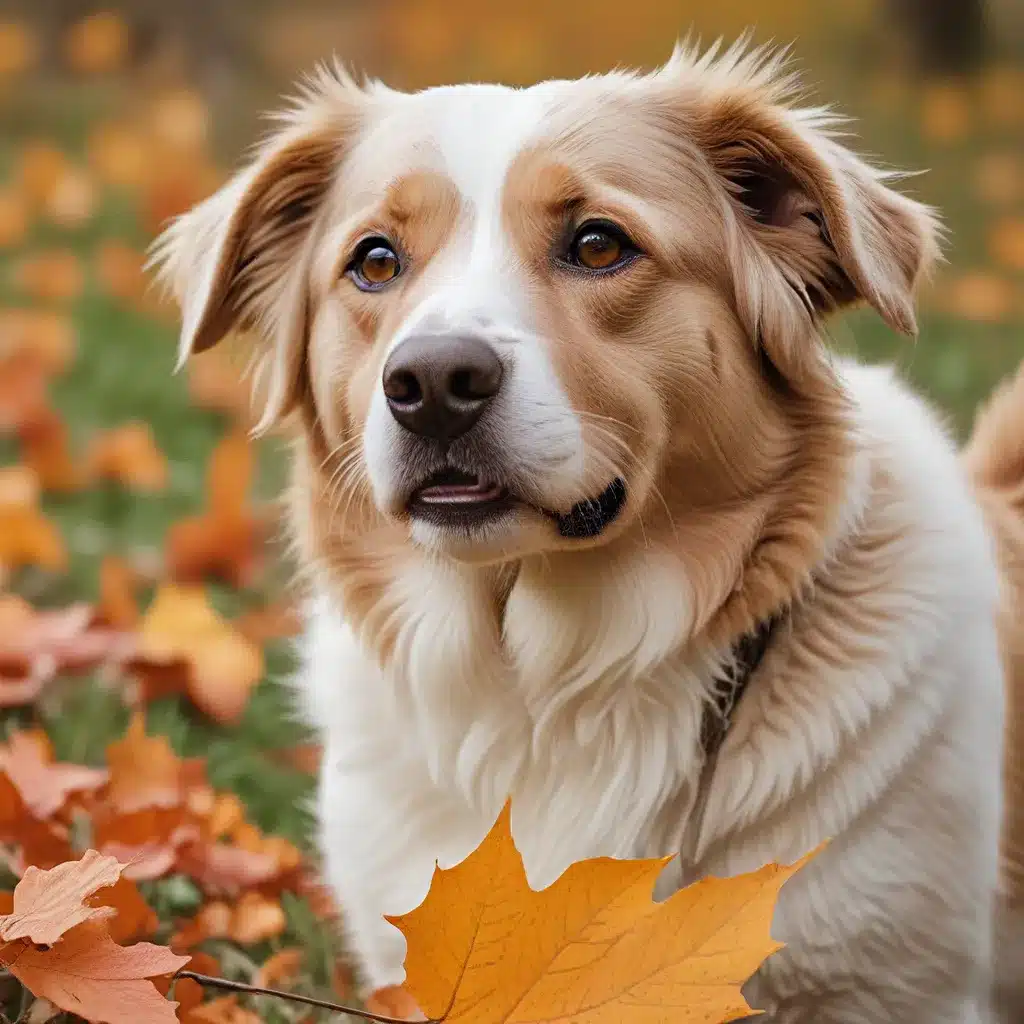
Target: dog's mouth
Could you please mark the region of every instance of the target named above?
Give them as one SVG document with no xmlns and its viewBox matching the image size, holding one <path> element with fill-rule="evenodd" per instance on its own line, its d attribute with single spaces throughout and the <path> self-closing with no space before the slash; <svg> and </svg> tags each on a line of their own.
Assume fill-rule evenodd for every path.
<svg viewBox="0 0 1024 1024">
<path fill-rule="evenodd" d="M 625 481 L 617 476 L 598 496 L 577 502 L 568 512 L 562 513 L 542 508 L 515 496 L 501 483 L 471 472 L 449 467 L 432 474 L 411 494 L 407 509 L 412 517 L 444 527 L 473 528 L 501 518 L 513 512 L 517 506 L 532 507 L 554 521 L 561 537 L 575 539 L 595 538 L 617 518 L 626 502 L 627 492 Z"/>
</svg>

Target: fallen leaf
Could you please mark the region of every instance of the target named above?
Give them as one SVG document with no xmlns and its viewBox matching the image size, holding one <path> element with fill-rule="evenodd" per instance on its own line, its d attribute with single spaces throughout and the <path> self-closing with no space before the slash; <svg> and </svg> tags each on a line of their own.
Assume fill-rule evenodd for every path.
<svg viewBox="0 0 1024 1024">
<path fill-rule="evenodd" d="M 249 945 L 279 937 L 287 928 L 287 921 L 281 903 L 255 892 L 246 892 L 233 908 L 229 935 L 232 940 L 244 945 Z"/>
<path fill-rule="evenodd" d="M 87 472 L 95 478 L 115 481 L 135 491 L 154 492 L 166 489 L 168 476 L 167 460 L 157 446 L 150 427 L 146 422 L 135 421 L 101 433 L 93 438 L 86 459 Z"/>
<path fill-rule="evenodd" d="M 191 155 L 203 151 L 208 136 L 210 123 L 209 111 L 201 94 L 192 90 L 181 88 L 159 95 L 153 103 L 149 113 L 149 125 L 156 141 L 171 150 Z"/>
<path fill-rule="evenodd" d="M 63 151 L 48 141 L 40 140 L 33 140 L 26 143 L 20 150 L 16 175 L 20 189 L 32 203 L 41 206 L 52 192 L 57 183 L 66 171 L 68 161 Z"/>
<path fill-rule="evenodd" d="M 377 1015 L 412 1021 L 422 1021 L 427 1019 L 420 1010 L 412 996 L 402 986 L 388 986 L 369 993 L 365 1001 L 365 1006 L 368 1011 Z"/>
<path fill-rule="evenodd" d="M 750 874 L 725 879 L 705 878 L 658 904 L 652 901 L 653 886 L 669 859 L 631 860 L 596 859 L 573 864 L 551 887 L 536 893 L 527 884 L 521 858 L 511 838 L 510 813 L 507 805 L 487 837 L 464 862 L 448 870 L 436 869 L 426 900 L 412 913 L 388 919 L 402 931 L 408 943 L 406 987 L 424 1013 L 457 1024 L 510 1024 L 538 1020 L 582 1024 L 624 1020 L 641 1005 L 650 1024 L 688 1019 L 716 1024 L 751 1013 L 739 990 L 765 958 L 781 947 L 768 934 L 778 891 L 804 862 L 788 867 L 770 865 Z"/>
<path fill-rule="evenodd" d="M 209 604 L 202 587 L 164 583 L 158 590 L 141 623 L 136 664 L 144 669 L 147 663 L 158 666 L 181 666 L 188 694 L 197 707 L 222 725 L 237 724 L 246 708 L 250 693 L 263 674 L 263 653 L 220 616 Z"/>
<path fill-rule="evenodd" d="M 71 26 L 64 40 L 64 51 L 67 62 L 74 71 L 84 74 L 93 74 L 110 72 L 118 69 L 125 60 L 129 46 L 128 28 L 118 14 L 108 11 L 101 11 L 85 17 Z"/>
<path fill-rule="evenodd" d="M 84 282 L 84 276 L 81 264 L 75 253 L 69 250 L 57 249 L 37 253 L 23 258 L 14 268 L 13 279 L 16 287 L 34 298 L 50 301 L 67 302 L 80 296 Z"/>
<path fill-rule="evenodd" d="M 185 965 L 190 958 L 176 955 L 167 948 L 143 942 L 127 948 L 115 944 L 102 928 L 94 922 L 86 922 L 68 932 L 59 943 L 45 950 L 27 945 L 16 953 L 6 952 L 8 970 L 37 997 L 46 998 L 63 1009 L 91 1021 L 108 1024 L 176 1024 L 175 1003 L 164 999 L 149 979 L 154 976 L 173 973 Z"/>
<path fill-rule="evenodd" d="M 244 587 L 251 583 L 261 563 L 263 530 L 261 523 L 248 507 L 247 500 L 254 469 L 254 446 L 241 430 L 235 430 L 220 441 L 212 453 L 207 472 L 208 507 L 205 514 L 177 522 L 168 533 L 167 546 L 168 573 L 181 582 L 198 582 L 206 576 L 217 577 L 236 587 Z"/>
<path fill-rule="evenodd" d="M 145 840 L 138 842 L 126 842 L 109 837 L 123 827 L 126 819 L 122 816 L 102 822 L 99 830 L 102 834 L 102 841 L 97 841 L 102 853 L 116 857 L 122 865 L 122 876 L 137 881 L 152 880 L 163 877 L 176 868 L 180 848 L 199 840 L 199 829 L 191 825 L 175 825 L 172 820 L 167 838 Z M 155 816 L 155 812 L 142 812 L 144 817 Z M 139 831 L 146 833 L 144 824 Z M 134 819 L 139 816 L 129 816 Z"/>
<path fill-rule="evenodd" d="M 19 22 L 0 22 L 0 79 L 15 77 L 24 73 L 35 64 L 39 49 L 36 37 L 27 26 Z"/>
<path fill-rule="evenodd" d="M 17 789 L 27 810 L 39 820 L 47 820 L 60 810 L 71 793 L 96 790 L 107 781 L 108 772 L 72 764 L 54 763 L 41 756 L 39 748 L 24 732 L 15 732 L 10 737 L 8 743 L 0 748 L 0 768 Z"/>
<path fill-rule="evenodd" d="M 253 984 L 259 987 L 270 988 L 285 988 L 292 984 L 302 971 L 305 954 L 301 948 L 286 947 L 272 954 L 261 966 L 254 978 Z"/>
<path fill-rule="evenodd" d="M 339 961 L 335 963 L 331 973 L 331 986 L 335 995 L 339 1000 L 344 1001 L 351 997 L 355 987 L 355 974 L 350 962 Z"/>
<path fill-rule="evenodd" d="M 200 943 L 210 939 L 225 939 L 229 937 L 232 925 L 232 908 L 224 901 L 214 901 L 203 906 L 191 920 L 182 923 L 170 940 L 170 944 L 174 949 L 189 950 Z"/>
<path fill-rule="evenodd" d="M 922 90 L 920 115 L 922 136 L 929 141 L 946 144 L 957 142 L 967 135 L 972 121 L 970 99 L 963 88 L 953 82 L 931 82 Z"/>
<path fill-rule="evenodd" d="M 159 920 L 155 912 L 146 902 L 139 890 L 135 881 L 125 876 L 122 868 L 122 875 L 112 886 L 98 890 L 90 902 L 93 906 L 113 908 L 115 915 L 107 921 L 107 932 L 115 942 L 122 944 L 151 936 L 158 926 Z"/>
<path fill-rule="evenodd" d="M 10 569 L 28 565 L 37 565 L 51 571 L 58 571 L 65 568 L 67 557 L 63 542 L 55 527 L 47 520 L 38 507 L 40 492 L 38 476 L 26 466 L 0 467 L 0 566 Z"/>
<path fill-rule="evenodd" d="M 182 1024 L 262 1024 L 261 1020 L 257 1014 L 239 1006 L 236 996 L 227 996 L 215 999 L 194 1009 L 182 1017 Z"/>
<path fill-rule="evenodd" d="M 18 356 L 31 356 L 45 374 L 60 373 L 68 369 L 74 358 L 77 345 L 76 331 L 69 317 L 63 312 L 41 309 L 8 308 L 0 310 L 0 358 L 6 359 Z"/>
<path fill-rule="evenodd" d="M 150 168 L 146 139 L 136 128 L 129 124 L 114 122 L 107 122 L 97 126 L 90 135 L 87 146 L 89 163 L 98 176 L 108 184 L 124 188 L 136 188 L 142 184 Z"/>
<path fill-rule="evenodd" d="M 146 294 L 149 281 L 144 268 L 146 259 L 141 252 L 122 242 L 108 239 L 97 248 L 95 255 L 95 267 L 98 281 L 103 290 L 114 297 L 125 301 L 139 299 Z"/>
<path fill-rule="evenodd" d="M 48 373 L 38 358 L 26 352 L 17 352 L 5 358 L 0 358 L 0 431 L 21 433 L 26 432 L 35 424 L 44 420 L 52 414 L 48 402 Z"/>
<path fill-rule="evenodd" d="M 0 248 L 7 248 L 19 245 L 25 238 L 29 224 L 29 208 L 24 196 L 14 188 L 2 188 L 0 192 Z"/>
<path fill-rule="evenodd" d="M 990 234 L 990 252 L 997 263 L 1017 271 L 1024 272 L 1024 218 L 1006 218 L 995 223 Z"/>
<path fill-rule="evenodd" d="M 222 838 L 230 833 L 245 820 L 245 809 L 237 795 L 233 793 L 222 793 L 216 796 L 204 826 L 204 832 L 208 838 L 215 840 Z"/>
<path fill-rule="evenodd" d="M 119 813 L 126 814 L 149 809 L 163 809 L 177 807 L 183 801 L 182 763 L 171 747 L 167 737 L 146 735 L 144 716 L 136 714 L 132 719 L 125 736 L 107 747 L 106 754 L 110 775 L 108 801 Z"/>
<path fill-rule="evenodd" d="M 120 876 L 120 866 L 114 858 L 101 856 L 96 850 L 89 850 L 79 860 L 65 863 L 45 872 L 29 866 L 15 889 L 13 913 L 0 918 L 0 940 L 8 942 L 23 938 L 39 945 L 53 945 L 68 931 L 83 922 L 111 917 L 114 912 L 111 908 L 87 906 L 84 901 L 99 889 L 114 884 Z"/>
<path fill-rule="evenodd" d="M 97 620 L 115 629 L 124 630 L 133 629 L 138 623 L 140 615 L 135 595 L 136 575 L 131 565 L 124 559 L 111 555 L 103 559 L 99 571 L 100 589 L 96 612 Z"/>
<path fill-rule="evenodd" d="M 86 476 L 80 464 L 71 453 L 67 426 L 58 414 L 51 409 L 43 409 L 40 413 L 20 426 L 18 433 L 22 448 L 23 461 L 36 472 L 43 491 L 67 494 L 80 490 L 86 482 Z"/>
<path fill-rule="evenodd" d="M 95 184 L 82 168 L 69 167 L 66 172 L 57 182 L 45 201 L 43 211 L 46 217 L 55 224 L 67 230 L 80 229 L 91 219 L 96 209 L 97 195 Z"/>
<path fill-rule="evenodd" d="M 1014 288 L 1007 279 L 982 271 L 974 271 L 965 274 L 947 283 L 942 291 L 944 308 L 954 314 L 976 322 L 1004 322 L 1012 311 L 1014 299 Z"/>
<path fill-rule="evenodd" d="M 178 855 L 178 869 L 192 878 L 208 892 L 229 895 L 235 895 L 250 888 L 268 883 L 280 877 L 281 869 L 275 858 L 268 854 L 255 852 L 223 843 L 195 842 L 183 845 Z"/>
</svg>

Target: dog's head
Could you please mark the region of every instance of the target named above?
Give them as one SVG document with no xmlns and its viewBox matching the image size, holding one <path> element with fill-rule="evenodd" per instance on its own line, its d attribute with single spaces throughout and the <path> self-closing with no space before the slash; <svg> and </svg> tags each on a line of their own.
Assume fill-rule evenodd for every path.
<svg viewBox="0 0 1024 1024">
<path fill-rule="evenodd" d="M 474 562 L 604 544 L 626 531 L 737 506 L 771 486 L 799 449 L 793 411 L 832 380 L 819 338 L 820 320 L 832 310 L 863 300 L 900 332 L 914 331 L 912 288 L 935 250 L 935 223 L 927 209 L 900 195 L 838 141 L 828 112 L 792 106 L 793 82 L 776 56 L 736 49 L 703 57 L 681 48 L 664 68 L 650 75 L 614 74 L 523 89 L 470 84 L 404 95 L 375 84 L 359 87 L 337 70 L 317 75 L 246 169 L 167 231 L 157 253 L 184 309 L 182 356 L 211 347 L 236 326 L 255 335 L 265 426 L 296 410 L 318 453 L 320 488 L 339 509 L 361 503 L 432 550 Z"/>
</svg>

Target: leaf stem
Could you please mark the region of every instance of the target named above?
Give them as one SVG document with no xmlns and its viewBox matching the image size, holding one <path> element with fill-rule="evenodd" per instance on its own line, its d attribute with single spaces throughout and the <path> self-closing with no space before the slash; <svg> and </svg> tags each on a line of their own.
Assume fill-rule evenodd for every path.
<svg viewBox="0 0 1024 1024">
<path fill-rule="evenodd" d="M 188 978 L 204 986 L 253 995 L 269 996 L 333 1011 L 348 1014 L 381 1024 L 408 1024 L 407 1019 L 385 1016 L 348 1006 L 299 994 L 261 987 L 181 969 L 173 977 L 178 978 Z M 442 1024 L 443 1018 L 428 1020 L 423 1024 Z"/>
</svg>

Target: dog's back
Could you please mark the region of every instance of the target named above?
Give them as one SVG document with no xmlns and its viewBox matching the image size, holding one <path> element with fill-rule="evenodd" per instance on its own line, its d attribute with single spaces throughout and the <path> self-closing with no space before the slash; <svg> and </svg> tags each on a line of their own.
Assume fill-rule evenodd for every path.
<svg viewBox="0 0 1024 1024">
<path fill-rule="evenodd" d="M 1000 634 L 1006 670 L 1005 820 L 1003 838 L 1002 903 L 998 917 L 1000 932 L 996 942 L 999 958 L 997 985 L 1001 1009 L 1007 1022 L 1024 1021 L 1024 368 L 1015 379 L 1002 387 L 981 411 L 963 456 L 995 538 L 1002 579 Z"/>
</svg>

